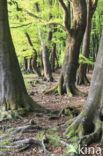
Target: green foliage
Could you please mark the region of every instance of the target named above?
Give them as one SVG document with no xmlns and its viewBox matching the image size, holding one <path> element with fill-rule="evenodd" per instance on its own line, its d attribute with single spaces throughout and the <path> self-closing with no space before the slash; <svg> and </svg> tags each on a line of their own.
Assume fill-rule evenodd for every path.
<svg viewBox="0 0 103 156">
<path fill-rule="evenodd" d="M 43 1 L 43 0 L 30 1 L 26 0 L 12 0 L 12 2 L 8 0 L 9 6 L 8 4 L 9 14 L 9 19 L 11 30 L 13 40 L 17 54 L 21 67 L 22 69 L 23 63 L 23 58 L 24 56 L 28 58 L 32 57 L 33 55 L 33 48 L 34 48 L 37 52 L 39 57 L 37 58 L 37 62 L 41 64 L 41 58 L 40 60 L 41 52 L 41 46 L 38 28 L 40 28 L 42 32 L 43 40 L 43 41 L 50 51 L 51 52 L 53 47 L 53 43 L 56 43 L 56 52 L 59 66 L 62 66 L 64 56 L 65 46 L 65 41 L 66 37 L 65 33 L 60 26 L 60 23 L 62 26 L 63 22 L 63 12 L 61 8 L 58 4 L 57 0 L 52 0 L 52 4 L 48 6 L 48 0 Z M 100 37 L 103 24 L 102 19 L 103 21 L 103 10 L 102 5 L 103 7 L 103 1 L 99 0 L 98 2 L 98 6 L 93 17 L 92 22 L 92 27 L 90 41 L 90 54 L 89 59 L 88 59 L 84 57 L 80 53 L 79 62 L 80 63 L 94 65 L 96 58 L 99 45 Z M 35 18 L 29 15 L 24 11 L 17 11 L 16 6 L 14 2 L 18 2 L 18 7 L 28 11 L 32 14 L 36 16 L 38 17 L 36 18 Z M 29 44 L 28 41 L 25 35 L 25 31 L 29 34 L 33 44 L 32 48 Z M 47 37 L 48 31 L 49 31 L 53 32 L 53 36 L 51 41 L 49 42 L 47 41 Z M 34 4 L 36 1 L 39 5 L 40 12 L 37 13 L 35 10 Z M 72 4 L 71 6 L 71 23 L 72 21 Z M 48 21 L 50 13 L 51 15 L 52 13 L 52 18 Z M 63 1 L 66 3 L 67 1 L 68 0 Z M 43 20 L 41 22 L 40 18 L 41 19 Z M 48 28 L 48 24 L 50 24 L 49 26 Z M 51 58 L 51 54 L 50 52 L 50 56 Z M 16 27 L 18 28 L 13 28 Z M 57 61 L 56 64 L 57 66 Z"/>
<path fill-rule="evenodd" d="M 45 131 L 42 131 L 38 133 L 36 138 L 40 140 L 42 140 L 45 134 Z"/>
<path fill-rule="evenodd" d="M 74 130 L 72 130 L 65 136 L 70 137 L 73 133 L 74 135 Z"/>
<path fill-rule="evenodd" d="M 63 15 L 61 7 L 60 8 L 56 0 L 53 0 L 52 2 L 52 6 L 48 5 L 48 0 L 44 1 L 40 0 L 35 1 L 36 2 L 38 2 L 40 10 L 40 11 L 38 14 L 35 10 L 34 6 L 34 1 L 30 1 L 28 3 L 28 0 L 17 0 L 18 6 L 20 8 L 24 9 L 28 11 L 36 16 L 40 17 L 38 18 L 33 18 L 23 11 L 17 11 L 16 6 L 15 4 L 10 2 L 9 5 L 8 10 L 9 8 L 9 18 L 12 36 L 13 38 L 13 40 L 17 54 L 21 67 L 23 66 L 23 58 L 24 56 L 28 58 L 32 56 L 33 54 L 33 48 L 29 45 L 25 35 L 25 31 L 26 32 L 29 34 L 33 44 L 34 49 L 37 51 L 38 55 L 39 55 L 41 50 L 41 46 L 39 34 L 38 30 L 39 26 L 42 31 L 43 41 L 50 51 L 52 51 L 52 47 L 53 43 L 56 43 L 57 45 L 57 57 L 60 58 L 59 65 L 61 66 L 63 61 L 64 49 L 65 48 L 63 45 L 65 41 L 65 34 L 58 25 L 58 27 L 57 27 L 52 24 L 52 23 L 62 24 L 63 20 Z M 52 31 L 53 33 L 53 37 L 51 42 L 47 42 L 47 35 L 48 31 Z M 52 18 L 48 22 L 49 14 L 52 13 Z M 41 18 L 45 21 L 43 22 L 39 21 L 39 18 Z M 41 61 L 39 57 L 37 61 L 39 62 Z M 51 25 L 48 29 L 48 24 L 51 24 Z M 54 33 L 54 29 L 56 30 Z M 15 0 L 12 1 L 15 2 Z M 20 26 L 22 27 L 17 27 Z M 16 27 L 18 28 L 13 28 Z"/>
<path fill-rule="evenodd" d="M 94 65 L 94 62 L 92 60 L 92 57 L 90 57 L 91 60 L 90 60 L 84 56 L 80 53 L 79 58 L 79 63 L 81 63 L 85 64 Z"/>
<path fill-rule="evenodd" d="M 74 154 L 75 152 L 75 155 L 78 149 L 78 137 L 76 135 L 74 130 L 72 130 L 67 134 L 67 138 L 68 136 L 71 140 L 73 142 L 66 147 L 66 148 L 69 154 L 72 153 L 70 154 Z"/>
<path fill-rule="evenodd" d="M 56 134 L 52 134 L 48 135 L 47 139 L 48 138 L 49 139 L 49 143 L 53 145 L 53 146 L 57 146 L 56 147 L 61 145 L 60 141 L 60 137 L 59 137 L 58 133 L 54 133 Z"/>
<path fill-rule="evenodd" d="M 26 78 L 33 78 L 37 76 L 33 73 L 34 74 L 23 74 L 23 77 Z"/>
<path fill-rule="evenodd" d="M 57 131 L 59 127 L 57 125 L 56 127 L 50 128 L 47 130 L 52 131 Z"/>
<path fill-rule="evenodd" d="M 31 86 L 30 82 L 26 79 L 24 79 L 24 81 L 26 88 L 30 88 Z"/>
</svg>

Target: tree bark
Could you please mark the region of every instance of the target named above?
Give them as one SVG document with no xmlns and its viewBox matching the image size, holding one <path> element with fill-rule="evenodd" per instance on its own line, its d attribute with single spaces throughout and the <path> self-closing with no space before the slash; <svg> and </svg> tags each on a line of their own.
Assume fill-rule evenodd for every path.
<svg viewBox="0 0 103 156">
<path fill-rule="evenodd" d="M 79 132 L 78 130 L 79 133 L 81 130 L 80 137 L 82 137 L 81 141 L 85 141 L 86 144 L 90 144 L 96 141 L 100 141 L 101 140 L 103 144 L 103 86 L 102 88 L 103 80 L 103 45 L 103 31 L 102 34 L 99 50 L 96 61 L 95 65 L 91 82 L 90 89 L 86 104 L 83 109 L 79 116 L 77 118 L 68 129 L 67 132 L 72 128 L 73 128 L 77 131 L 78 128 Z"/>
<path fill-rule="evenodd" d="M 15 51 L 14 45 L 13 44 L 9 26 L 8 18 L 7 1 L 8 0 L 0 0 L 0 78 L 0 105 L 5 107 L 6 110 L 14 110 L 27 111 L 31 111 L 40 106 L 36 104 L 35 104 L 32 99 L 28 96 L 24 83 L 23 77 L 22 76 L 17 58 Z"/>
<path fill-rule="evenodd" d="M 28 33 L 26 32 L 25 34 L 27 38 L 29 45 L 31 46 L 33 50 L 34 56 L 29 59 L 28 66 L 28 70 L 26 71 L 30 72 L 34 72 L 38 77 L 41 77 L 41 74 L 37 66 L 37 53 L 35 49 L 34 50 L 33 45 L 30 37 Z"/>
<path fill-rule="evenodd" d="M 26 73 L 27 71 L 28 61 L 26 57 L 24 57 L 23 60 L 23 72 Z"/>
<path fill-rule="evenodd" d="M 97 2 L 93 4 L 92 0 L 88 0 L 87 3 L 87 23 L 85 32 L 83 41 L 82 52 L 83 56 L 86 56 L 84 57 L 89 58 L 89 50 L 90 38 L 91 28 L 91 24 L 92 18 L 96 8 L 98 0 L 95 1 Z M 77 84 L 81 85 L 82 84 L 88 84 L 89 82 L 89 81 L 86 75 L 87 68 L 87 64 L 85 64 L 81 63 L 78 70 L 77 75 Z M 95 9 L 94 7 L 95 5 Z"/>
<path fill-rule="evenodd" d="M 30 62 L 32 62 L 32 58 L 30 58 L 32 57 L 28 58 L 28 62 L 27 71 L 29 73 L 33 73 L 32 67 L 32 63 Z"/>
<path fill-rule="evenodd" d="M 80 48 L 84 33 L 86 25 L 86 4 L 85 0 L 77 0 L 79 1 L 72 0 L 73 12 L 73 22 L 71 27 L 70 22 L 68 24 L 68 19 L 70 12 L 63 1 L 59 0 L 59 2 L 62 7 L 64 11 L 65 19 L 64 17 L 64 22 L 66 30 L 66 48 L 65 55 L 64 59 L 61 73 L 58 86 L 58 90 L 60 94 L 66 93 L 71 96 L 79 93 L 75 85 L 76 77 L 76 73 L 78 66 L 78 60 Z"/>
<path fill-rule="evenodd" d="M 51 67 L 53 73 L 55 70 L 55 66 L 56 54 L 56 42 L 55 44 L 54 42 L 53 47 L 51 55 Z"/>
<path fill-rule="evenodd" d="M 44 80 L 53 81 L 52 73 L 49 59 L 49 49 L 48 48 L 44 43 L 41 30 L 39 26 L 39 35 L 41 43 L 42 51 L 42 57 L 44 72 Z M 49 40 L 50 42 L 52 38 L 52 34 L 50 30 L 48 33 L 47 39 L 47 43 Z M 35 3 L 35 6 L 36 12 L 39 12 L 39 8 L 38 3 Z M 48 26 L 49 28 L 49 25 Z"/>
</svg>

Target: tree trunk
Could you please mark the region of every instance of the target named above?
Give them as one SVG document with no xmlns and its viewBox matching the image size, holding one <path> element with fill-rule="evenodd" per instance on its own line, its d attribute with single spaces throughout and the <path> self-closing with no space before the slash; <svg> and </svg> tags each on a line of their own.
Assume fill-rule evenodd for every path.
<svg viewBox="0 0 103 156">
<path fill-rule="evenodd" d="M 68 131 L 72 128 L 74 128 L 76 131 L 78 127 L 80 127 L 79 132 L 81 131 L 80 136 L 85 135 L 87 136 L 82 137 L 81 141 L 86 143 L 87 144 L 91 144 L 93 142 L 101 140 L 103 144 L 103 86 L 102 88 L 103 80 L 103 32 L 102 34 L 99 51 L 98 54 L 96 61 L 92 78 L 91 82 L 90 89 L 88 97 L 87 102 L 79 116 L 77 118 L 68 129 L 67 131 Z"/>
<path fill-rule="evenodd" d="M 83 42 L 82 51 L 82 55 L 86 57 L 87 58 L 89 58 L 89 49 L 90 39 L 91 27 L 91 23 L 93 15 L 95 11 L 93 7 L 92 1 L 90 0 L 88 0 L 87 3 L 87 23 L 85 32 Z M 86 75 L 87 68 L 87 64 L 85 64 L 81 63 L 78 70 L 77 75 L 77 84 L 81 85 L 82 84 L 88 84 L 89 82 L 89 81 Z M 95 10 L 97 5 L 96 3 Z"/>
<path fill-rule="evenodd" d="M 55 70 L 55 66 L 56 54 L 56 43 L 53 44 L 53 49 L 51 55 L 51 67 L 53 73 Z"/>
<path fill-rule="evenodd" d="M 53 81 L 52 73 L 49 59 L 49 49 L 48 48 L 44 43 L 41 30 L 39 26 L 39 35 L 41 43 L 42 51 L 42 57 L 44 72 L 44 80 L 51 81 Z M 52 38 L 52 34 L 50 30 L 47 35 L 47 43 L 49 40 L 50 42 Z M 38 3 L 35 3 L 35 6 L 36 12 L 39 12 L 39 8 Z M 50 14 L 49 16 L 51 16 Z M 49 25 L 48 26 L 49 28 Z"/>
<path fill-rule="evenodd" d="M 26 32 L 25 34 L 27 38 L 29 45 L 32 47 L 34 55 L 33 57 L 29 59 L 28 66 L 28 72 L 33 72 L 39 77 L 41 77 L 41 74 L 37 66 L 37 53 L 35 49 L 34 50 L 33 45 L 30 37 L 28 33 Z"/>
<path fill-rule="evenodd" d="M 16 110 L 21 111 L 23 110 L 28 111 L 32 111 L 32 110 L 37 108 L 38 105 L 34 103 L 32 99 L 28 96 L 24 83 L 23 77 L 22 76 L 17 58 L 11 36 L 8 19 L 7 0 L 0 0 L 0 78 L 0 105 L 5 107 L 6 110 Z"/>
<path fill-rule="evenodd" d="M 32 62 L 32 58 L 30 58 L 28 59 L 28 63 L 27 72 L 29 73 L 33 73 L 32 67 L 32 63 L 30 62 Z"/>
<path fill-rule="evenodd" d="M 41 77 L 41 74 L 38 67 L 37 66 L 37 52 L 35 52 L 32 58 L 32 59 L 31 63 L 33 72 L 39 77 Z"/>
<path fill-rule="evenodd" d="M 23 60 L 23 72 L 26 73 L 27 71 L 28 61 L 26 57 L 24 57 Z"/>
<path fill-rule="evenodd" d="M 75 85 L 76 77 L 76 73 L 78 66 L 78 60 L 80 48 L 84 33 L 86 25 L 86 4 L 85 0 L 80 0 L 76 1 L 74 0 L 72 1 L 73 11 L 73 22 L 71 28 L 70 27 L 70 23 L 67 23 L 68 17 L 69 17 L 68 14 L 69 14 L 68 11 L 65 17 L 65 21 L 64 21 L 66 29 L 66 48 L 65 55 L 64 59 L 61 73 L 58 86 L 58 90 L 60 94 L 66 93 L 71 96 L 71 95 L 75 95 L 79 93 Z"/>
</svg>

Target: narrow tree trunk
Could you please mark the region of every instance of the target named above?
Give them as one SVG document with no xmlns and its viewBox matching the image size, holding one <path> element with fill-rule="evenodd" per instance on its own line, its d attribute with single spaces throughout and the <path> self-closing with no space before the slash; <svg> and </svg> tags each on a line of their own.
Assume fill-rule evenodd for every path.
<svg viewBox="0 0 103 156">
<path fill-rule="evenodd" d="M 51 68 L 54 73 L 55 70 L 55 66 L 56 54 L 56 43 L 53 44 L 53 49 L 51 55 Z"/>
<path fill-rule="evenodd" d="M 33 73 L 32 66 L 32 58 L 28 58 L 28 63 L 27 72 L 29 73 Z"/>
<path fill-rule="evenodd" d="M 30 72 L 34 72 L 37 76 L 41 77 L 41 74 L 37 66 L 37 53 L 35 49 L 34 50 L 33 45 L 30 37 L 28 33 L 26 32 L 25 34 L 27 38 L 29 45 L 32 47 L 34 55 L 33 57 L 29 59 L 28 66 L 28 70 L 26 71 Z"/>
<path fill-rule="evenodd" d="M 27 71 L 28 61 L 26 57 L 24 57 L 23 60 L 23 72 L 26 73 Z"/>
<path fill-rule="evenodd" d="M 49 59 L 49 49 L 48 48 L 44 43 L 41 30 L 39 26 L 39 35 L 41 43 L 42 51 L 42 58 L 44 70 L 44 80 L 53 81 L 52 73 Z M 48 37 L 47 38 L 49 42 L 52 38 L 52 35 L 50 30 L 48 33 Z M 39 12 L 39 8 L 38 3 L 35 3 L 35 6 L 36 12 Z"/>
<path fill-rule="evenodd" d="M 27 111 L 31 111 L 38 106 L 37 104 L 33 103 L 32 99 L 28 96 L 24 83 L 23 77 L 22 76 L 17 58 L 12 40 L 9 27 L 8 19 L 7 0 L 0 0 L 0 78 L 0 105 L 2 105 L 4 106 L 6 110 L 16 110 L 20 111 L 24 110 Z"/>
<path fill-rule="evenodd" d="M 86 104 L 83 109 L 79 116 L 77 118 L 68 129 L 67 131 L 68 131 L 72 128 L 74 128 L 77 132 L 77 128 L 80 135 L 80 137 L 82 137 L 81 141 L 82 142 L 84 142 L 86 144 L 90 144 L 96 141 L 97 142 L 101 140 L 103 145 L 103 86 L 102 88 L 103 80 L 103 45 L 103 32 L 102 34 L 99 51 L 98 54 L 96 61 L 94 70 L 91 82 L 90 89 L 88 97 Z M 84 136 L 83 138 L 82 135 Z M 80 132 L 81 130 L 81 134 Z"/>
<path fill-rule="evenodd" d="M 33 57 L 32 58 L 32 62 L 31 63 L 33 72 L 39 77 L 41 77 L 41 74 L 37 66 L 37 52 L 35 52 Z"/>
<path fill-rule="evenodd" d="M 87 3 L 87 23 L 85 32 L 83 41 L 82 52 L 83 56 L 86 56 L 84 57 L 89 58 L 89 49 L 90 39 L 91 27 L 91 23 L 94 12 L 95 11 L 92 5 L 93 5 L 91 0 L 88 0 Z M 89 81 L 86 75 L 87 68 L 87 64 L 85 64 L 81 63 L 78 70 L 77 75 L 77 84 L 81 85 L 82 84 L 88 84 L 89 82 Z"/>
</svg>

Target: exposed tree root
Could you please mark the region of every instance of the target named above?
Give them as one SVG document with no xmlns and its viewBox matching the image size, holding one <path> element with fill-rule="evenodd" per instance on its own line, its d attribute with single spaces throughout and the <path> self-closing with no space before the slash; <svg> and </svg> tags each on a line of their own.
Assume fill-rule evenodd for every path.
<svg viewBox="0 0 103 156">
<path fill-rule="evenodd" d="M 58 119 L 62 116 L 68 116 L 72 118 L 72 117 L 76 117 L 80 112 L 76 107 L 72 106 L 64 108 L 62 110 L 58 111 L 50 111 L 49 114 L 46 114 L 49 116 L 49 120 L 53 120 Z"/>
<path fill-rule="evenodd" d="M 84 95 L 86 94 L 82 92 L 75 87 L 77 86 L 70 86 L 70 88 L 67 84 L 66 88 L 62 86 L 64 85 L 59 82 L 57 85 L 47 91 L 44 91 L 45 94 L 57 94 L 58 93 L 60 95 L 66 94 L 70 97 L 75 96 L 73 95 L 81 96 L 79 95 Z"/>
<path fill-rule="evenodd" d="M 69 140 L 73 135 L 74 132 L 74 135 L 78 135 L 79 140 L 79 144 L 83 145 L 87 144 L 85 145 L 89 145 L 96 142 L 101 141 L 102 146 L 103 144 L 103 120 L 102 122 L 99 116 L 96 116 L 95 120 L 94 118 L 93 126 L 91 122 L 91 124 L 89 127 L 88 125 L 87 121 L 88 122 L 86 118 L 86 114 L 83 114 L 83 112 L 75 119 L 71 119 L 71 120 L 67 122 L 68 127 L 69 126 L 66 130 L 65 134 L 63 135 L 67 135 L 70 131 L 74 131 L 73 132 L 71 135 L 70 137 L 69 135 Z M 91 125 L 92 129 L 90 127 Z"/>
<path fill-rule="evenodd" d="M 59 91 L 57 91 L 58 85 L 56 85 L 56 86 L 47 91 L 45 89 L 44 93 L 47 94 L 55 94 Z"/>
<path fill-rule="evenodd" d="M 33 145 L 37 146 L 41 146 L 41 142 L 33 139 L 31 138 L 27 138 L 29 139 L 21 139 L 17 141 L 10 143 L 12 145 L 8 145 L 0 146 L 1 149 L 9 149 L 7 150 L 12 149 L 19 149 L 25 147 L 23 148 L 31 147 Z"/>
<path fill-rule="evenodd" d="M 77 79 L 77 84 L 80 85 L 84 85 L 89 86 L 90 84 L 89 80 L 88 80 L 87 76 L 80 77 L 78 74 Z"/>
<path fill-rule="evenodd" d="M 3 106 L 0 111 L 0 122 L 7 120 L 13 119 L 17 119 L 18 118 L 22 120 L 24 120 L 24 119 L 21 115 L 20 116 L 18 112 L 14 110 L 15 111 L 9 110 L 10 111 L 5 111 L 5 110 Z"/>
<path fill-rule="evenodd" d="M 26 139 L 18 137 L 16 138 L 11 138 L 9 142 L 7 144 L 3 145 L 0 146 L 0 149 L 7 149 L 5 150 L 10 151 L 12 150 L 16 152 L 20 152 L 30 148 L 39 147 L 41 147 L 42 148 L 45 155 L 46 156 L 52 155 L 53 154 L 49 151 L 48 151 L 47 147 L 46 147 L 49 142 L 51 145 L 51 142 L 56 142 L 60 143 L 63 147 L 67 147 L 70 145 L 68 144 L 72 142 L 68 141 L 70 142 L 65 142 L 64 140 L 60 140 L 62 139 L 58 137 L 54 138 L 56 137 L 49 137 L 49 135 L 47 136 L 44 135 L 42 139 L 43 140 L 36 140 L 33 138 L 28 138 Z"/>
<path fill-rule="evenodd" d="M 20 152 L 25 150 L 29 148 L 38 147 L 38 146 L 42 148 L 45 154 L 46 155 L 51 153 L 46 149 L 45 143 L 47 140 L 48 139 L 44 136 L 42 140 L 43 141 L 33 139 L 33 138 L 24 139 L 20 138 L 17 140 L 16 139 L 14 140 L 12 139 L 10 143 L 8 144 L 10 145 L 6 145 L 0 146 L 0 149 L 7 149 L 8 151 L 11 150 L 15 150 L 16 152 Z"/>
<path fill-rule="evenodd" d="M 30 132 L 31 133 L 31 132 L 36 132 L 37 130 L 43 130 L 44 128 L 41 127 L 39 126 L 30 125 L 29 124 L 21 127 L 18 127 L 13 130 L 12 132 L 9 133 L 13 135 L 17 134 L 17 133 L 29 133 Z M 45 129 L 46 129 L 46 128 Z"/>
<path fill-rule="evenodd" d="M 54 80 L 54 78 L 52 77 L 47 77 L 49 78 L 43 77 L 42 80 L 44 81 L 53 82 Z"/>
<path fill-rule="evenodd" d="M 69 116 L 74 117 L 78 115 L 79 115 L 80 111 L 75 107 L 74 106 L 71 106 L 64 108 L 60 111 L 59 116 L 65 115 Z"/>
<path fill-rule="evenodd" d="M 46 155 L 51 153 L 46 149 L 45 142 L 49 140 L 45 137 L 47 136 L 44 136 L 41 143 L 43 148 L 44 154 L 45 152 L 45 156 Z"/>
</svg>

